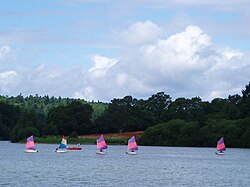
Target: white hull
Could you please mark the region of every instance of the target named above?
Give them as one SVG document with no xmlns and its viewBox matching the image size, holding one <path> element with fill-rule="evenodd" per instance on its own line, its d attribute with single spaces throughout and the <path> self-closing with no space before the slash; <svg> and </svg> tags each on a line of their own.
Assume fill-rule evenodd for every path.
<svg viewBox="0 0 250 187">
<path fill-rule="evenodd" d="M 67 153 L 69 151 L 66 149 L 58 149 L 54 152 L 61 153 Z"/>
<path fill-rule="evenodd" d="M 101 152 L 102 151 L 97 151 L 96 154 L 102 155 L 106 155 L 107 153 L 103 151 Z"/>
<path fill-rule="evenodd" d="M 134 152 L 130 151 L 127 151 L 126 154 L 133 155 L 137 155 L 137 152 L 133 151 Z"/>
<path fill-rule="evenodd" d="M 222 152 L 215 152 L 215 154 L 220 155 L 224 155 L 226 153 Z"/>
<path fill-rule="evenodd" d="M 26 149 L 25 152 L 28 153 L 37 153 L 38 152 L 37 148 L 36 150 Z"/>
</svg>

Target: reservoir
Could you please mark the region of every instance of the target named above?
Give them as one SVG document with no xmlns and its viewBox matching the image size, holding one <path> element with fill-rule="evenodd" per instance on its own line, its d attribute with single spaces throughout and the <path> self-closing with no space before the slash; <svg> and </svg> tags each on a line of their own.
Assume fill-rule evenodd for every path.
<svg viewBox="0 0 250 187">
<path fill-rule="evenodd" d="M 70 151 L 67 153 L 56 153 L 55 148 L 59 145 L 51 144 L 36 144 L 39 153 L 25 153 L 25 144 L 15 144 L 5 141 L 0 141 L 0 186 L 58 186 L 73 187 L 77 186 L 98 187 L 128 187 L 132 186 L 143 187 L 150 186 L 154 187 L 161 186 L 178 187 L 182 186 L 189 187 L 233 186 L 238 187 L 250 186 L 250 149 L 245 149 L 227 148 L 225 155 L 215 155 L 216 148 L 167 147 L 139 146 L 138 155 L 126 155 L 127 146 L 108 145 L 107 155 L 96 155 L 96 145 L 81 145 L 82 150 L 78 151 Z"/>
</svg>

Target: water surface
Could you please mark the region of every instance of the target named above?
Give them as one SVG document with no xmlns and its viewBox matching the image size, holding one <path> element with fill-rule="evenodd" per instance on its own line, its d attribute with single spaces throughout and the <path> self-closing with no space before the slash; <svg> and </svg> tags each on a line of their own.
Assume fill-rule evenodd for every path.
<svg viewBox="0 0 250 187">
<path fill-rule="evenodd" d="M 192 148 L 170 147 L 149 147 L 139 146 L 138 155 L 126 155 L 126 146 L 109 146 L 107 155 L 95 155 L 96 145 L 82 145 L 82 151 L 70 151 L 67 153 L 58 153 L 54 152 L 57 145 L 45 144 L 36 144 L 40 153 L 30 154 L 24 152 L 25 144 L 15 144 L 8 142 L 0 142 L 0 186 L 90 186 L 88 187 L 97 186 L 103 187 L 112 186 L 118 187 L 141 186 L 163 186 L 176 187 L 183 186 L 187 187 L 202 186 L 233 186 L 237 187 L 250 186 L 250 149 L 227 149 L 225 156 L 214 155 L 215 149 L 211 148 Z"/>
</svg>

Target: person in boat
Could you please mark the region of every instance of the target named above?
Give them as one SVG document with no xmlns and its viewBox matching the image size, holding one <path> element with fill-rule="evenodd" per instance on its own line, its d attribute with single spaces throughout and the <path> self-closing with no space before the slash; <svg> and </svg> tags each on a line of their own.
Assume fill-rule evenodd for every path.
<svg viewBox="0 0 250 187">
<path fill-rule="evenodd" d="M 103 152 L 102 148 L 100 151 L 101 152 Z"/>
</svg>

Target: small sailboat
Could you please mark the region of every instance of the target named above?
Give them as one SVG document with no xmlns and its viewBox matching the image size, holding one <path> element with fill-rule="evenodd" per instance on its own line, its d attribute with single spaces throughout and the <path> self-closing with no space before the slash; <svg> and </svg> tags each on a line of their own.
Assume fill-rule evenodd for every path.
<svg viewBox="0 0 250 187">
<path fill-rule="evenodd" d="M 26 143 L 26 148 L 25 152 L 28 153 L 37 153 L 38 151 L 35 145 L 34 139 L 33 135 L 29 137 L 28 136 Z"/>
<path fill-rule="evenodd" d="M 103 155 L 108 154 L 104 151 L 103 150 L 103 149 L 107 149 L 108 148 L 103 135 L 101 135 L 97 140 L 97 148 L 98 152 L 97 150 L 96 154 L 100 154 Z"/>
<path fill-rule="evenodd" d="M 224 141 L 224 140 L 223 136 L 217 143 L 217 152 L 214 152 L 218 155 L 224 155 L 224 152 L 222 152 L 226 150 L 226 149 Z"/>
<path fill-rule="evenodd" d="M 71 150 L 81 150 L 82 148 L 81 149 L 80 144 L 79 142 L 75 148 L 75 146 L 73 147 L 69 147 L 66 149 Z"/>
<path fill-rule="evenodd" d="M 61 143 L 58 148 L 56 148 L 55 152 L 61 153 L 65 153 L 68 152 L 67 147 L 67 140 L 65 136 L 62 136 L 62 140 Z"/>
<path fill-rule="evenodd" d="M 138 150 L 138 148 L 135 138 L 135 136 L 134 136 L 128 140 L 128 151 L 125 153 L 132 155 L 136 155 L 137 154 L 136 150 Z"/>
</svg>

